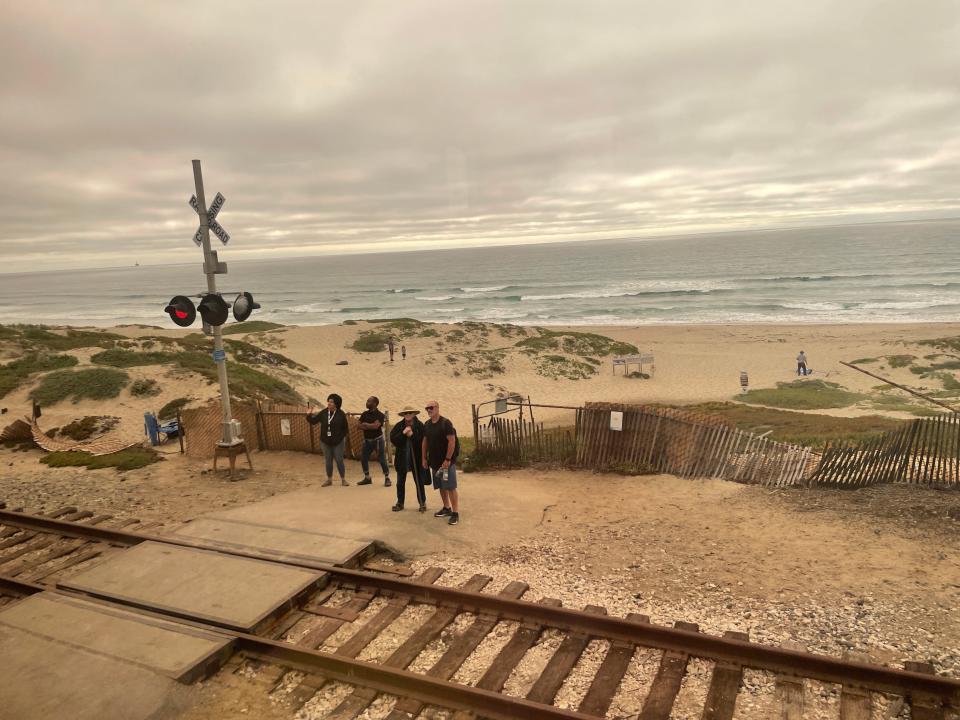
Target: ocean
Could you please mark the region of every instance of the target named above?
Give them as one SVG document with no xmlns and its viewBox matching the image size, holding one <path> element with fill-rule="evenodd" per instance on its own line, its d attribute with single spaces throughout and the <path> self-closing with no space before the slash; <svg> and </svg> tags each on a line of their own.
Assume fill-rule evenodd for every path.
<svg viewBox="0 0 960 720">
<path fill-rule="evenodd" d="M 473 320 L 530 325 L 630 325 L 676 323 L 834 323 L 956 321 L 960 312 L 960 221 L 953 220 L 709 234 L 680 237 L 278 259 L 265 261 L 230 261 L 230 247 L 220 249 L 220 258 L 229 263 L 229 274 L 217 278 L 221 290 L 250 291 L 263 306 L 252 318 L 289 324 L 314 325 L 337 323 L 347 320 L 404 317 L 446 322 Z M 17 322 L 103 326 L 137 323 L 172 327 L 162 308 L 174 294 L 197 294 L 205 288 L 198 250 L 187 241 L 184 251 L 196 259 L 187 264 L 0 275 L 0 324 Z"/>
</svg>

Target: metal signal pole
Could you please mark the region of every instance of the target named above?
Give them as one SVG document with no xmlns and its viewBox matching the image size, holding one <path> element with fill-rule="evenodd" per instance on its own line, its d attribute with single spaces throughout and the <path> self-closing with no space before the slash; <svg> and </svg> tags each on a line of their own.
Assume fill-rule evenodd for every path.
<svg viewBox="0 0 960 720">
<path fill-rule="evenodd" d="M 200 223 L 200 236 L 204 258 L 203 272 L 206 274 L 208 294 L 217 294 L 216 277 L 218 273 L 226 273 L 226 264 L 218 261 L 216 252 L 211 250 L 208 212 L 205 199 L 200 159 L 192 161 L 196 189 L 197 207 Z M 232 418 L 227 374 L 221 327 L 215 324 L 212 328 L 214 344 L 214 360 L 216 364 L 221 394 L 222 414 L 222 435 L 221 446 L 232 446 L 242 442 L 239 423 Z"/>
</svg>

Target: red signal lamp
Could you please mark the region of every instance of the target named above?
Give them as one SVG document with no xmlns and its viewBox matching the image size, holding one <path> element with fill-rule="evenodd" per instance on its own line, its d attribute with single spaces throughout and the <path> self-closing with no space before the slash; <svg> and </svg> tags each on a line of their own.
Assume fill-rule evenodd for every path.
<svg viewBox="0 0 960 720">
<path fill-rule="evenodd" d="M 197 314 L 197 310 L 192 300 L 185 296 L 174 296 L 164 309 L 176 325 L 182 327 L 188 327 L 194 323 Z"/>
</svg>

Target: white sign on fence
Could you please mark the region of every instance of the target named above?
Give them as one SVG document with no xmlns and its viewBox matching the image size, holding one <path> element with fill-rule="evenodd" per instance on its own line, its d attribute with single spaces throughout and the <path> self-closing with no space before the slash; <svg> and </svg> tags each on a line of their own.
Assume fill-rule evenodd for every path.
<svg viewBox="0 0 960 720">
<path fill-rule="evenodd" d="M 281 435 L 286 436 L 291 436 L 291 426 L 289 418 L 281 418 L 280 425 Z"/>
<path fill-rule="evenodd" d="M 622 431 L 623 427 L 623 412 L 619 411 L 611 411 L 610 416 L 610 430 L 615 431 Z"/>
</svg>

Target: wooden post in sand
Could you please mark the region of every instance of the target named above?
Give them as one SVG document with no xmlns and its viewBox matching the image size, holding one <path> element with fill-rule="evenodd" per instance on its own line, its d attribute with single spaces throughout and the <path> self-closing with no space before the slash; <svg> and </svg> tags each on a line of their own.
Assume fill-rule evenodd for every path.
<svg viewBox="0 0 960 720">
<path fill-rule="evenodd" d="M 181 413 L 179 408 L 177 408 L 176 415 L 177 422 L 178 428 L 178 437 L 180 450 L 180 454 L 184 454 L 185 451 L 184 446 L 184 430 L 181 418 Z"/>
<path fill-rule="evenodd" d="M 478 413 L 476 404 L 471 404 L 472 414 L 472 420 L 474 440 L 476 449 L 479 450 L 481 446 L 481 442 L 479 430 L 479 426 Z"/>
</svg>

